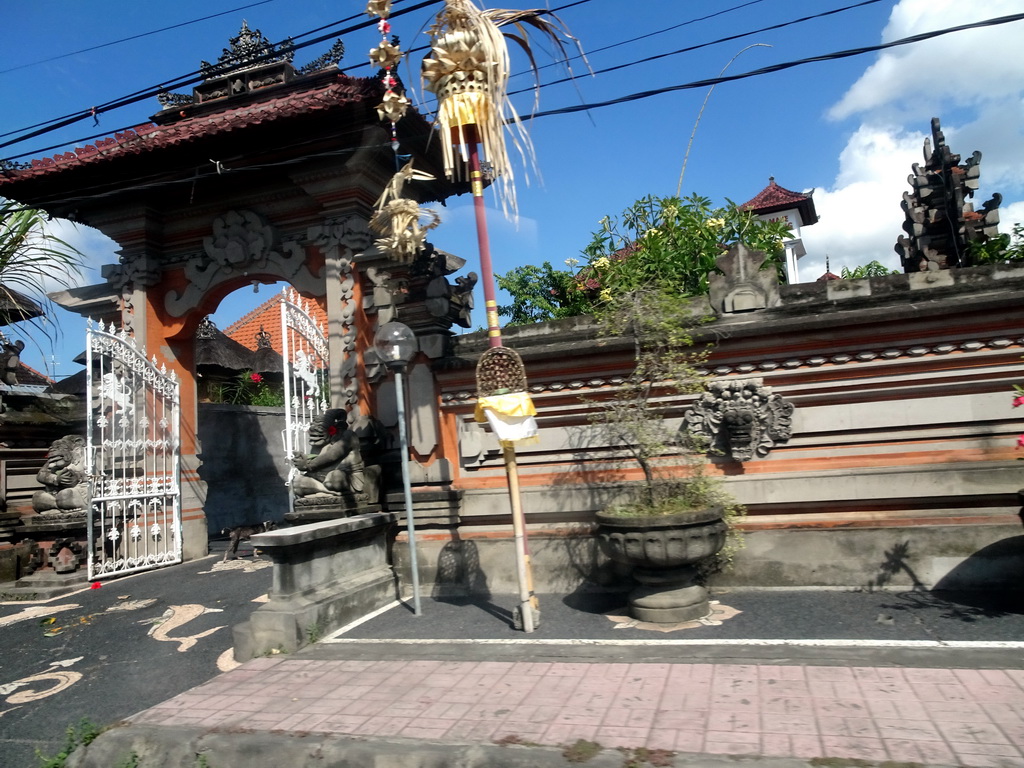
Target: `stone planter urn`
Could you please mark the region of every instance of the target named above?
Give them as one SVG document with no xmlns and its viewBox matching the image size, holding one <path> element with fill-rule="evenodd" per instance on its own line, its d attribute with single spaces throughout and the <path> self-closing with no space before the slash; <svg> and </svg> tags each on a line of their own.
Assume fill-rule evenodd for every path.
<svg viewBox="0 0 1024 768">
<path fill-rule="evenodd" d="M 598 540 L 603 552 L 613 561 L 633 566 L 633 576 L 640 584 L 629 595 L 629 614 L 637 620 L 660 623 L 676 623 L 701 618 L 710 613 L 707 590 L 700 584 L 696 564 L 718 553 L 724 546 L 728 527 L 723 518 L 723 508 L 716 507 L 668 516 L 631 517 L 598 512 Z"/>
</svg>

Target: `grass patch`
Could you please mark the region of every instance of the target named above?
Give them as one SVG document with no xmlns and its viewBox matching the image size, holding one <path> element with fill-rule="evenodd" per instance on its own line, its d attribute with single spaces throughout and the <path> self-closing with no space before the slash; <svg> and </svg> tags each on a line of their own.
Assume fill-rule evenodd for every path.
<svg viewBox="0 0 1024 768">
<path fill-rule="evenodd" d="M 52 756 L 46 756 L 38 749 L 36 750 L 37 768 L 63 768 L 71 753 L 79 746 L 84 746 L 93 742 L 104 729 L 97 726 L 86 718 L 82 718 L 77 727 L 72 725 L 65 730 L 65 743 L 61 751 Z"/>
<path fill-rule="evenodd" d="M 563 751 L 563 756 L 569 763 L 583 763 L 588 761 L 597 755 L 602 750 L 602 746 L 598 743 L 579 738 L 574 744 L 566 747 Z"/>
</svg>

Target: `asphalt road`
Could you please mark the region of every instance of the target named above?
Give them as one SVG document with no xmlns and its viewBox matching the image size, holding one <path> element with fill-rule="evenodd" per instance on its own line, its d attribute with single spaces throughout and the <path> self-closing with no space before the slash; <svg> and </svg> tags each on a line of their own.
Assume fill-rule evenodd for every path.
<svg viewBox="0 0 1024 768">
<path fill-rule="evenodd" d="M 530 637 L 510 626 L 515 598 L 505 595 L 460 600 L 424 595 L 422 616 L 415 617 L 403 603 L 300 653 L 307 659 L 434 658 L 587 661 L 677 661 L 682 657 L 693 660 L 791 663 L 891 665 L 984 668 L 1024 668 L 1024 602 L 1018 590 L 966 595 L 918 592 L 872 593 L 842 590 L 720 591 L 712 596 L 719 602 L 711 621 L 671 629 L 639 625 L 624 616 L 623 597 L 582 591 L 568 595 L 540 595 L 542 623 Z M 269 562 L 246 558 L 221 565 L 219 554 L 181 565 L 103 582 L 102 586 L 43 602 L 0 603 L 0 768 L 38 768 L 37 750 L 52 756 L 64 746 L 66 729 L 86 718 L 97 727 L 111 724 L 205 682 L 231 666 L 232 627 L 248 618 L 272 582 Z M 1007 648 L 956 648 L 961 644 L 1009 644 Z M 851 641 L 859 645 L 827 645 L 831 641 Z M 906 647 L 908 642 L 941 647 Z"/>
<path fill-rule="evenodd" d="M 101 582 L 102 586 L 40 602 L 2 603 L 0 607 L 0 762 L 4 768 L 37 768 L 36 750 L 50 757 L 63 747 L 68 726 L 78 726 L 84 717 L 95 726 L 106 726 L 211 679 L 230 663 L 231 626 L 247 619 L 271 584 L 270 561 L 255 561 L 250 557 L 222 564 L 217 555 L 184 564 Z"/>
</svg>

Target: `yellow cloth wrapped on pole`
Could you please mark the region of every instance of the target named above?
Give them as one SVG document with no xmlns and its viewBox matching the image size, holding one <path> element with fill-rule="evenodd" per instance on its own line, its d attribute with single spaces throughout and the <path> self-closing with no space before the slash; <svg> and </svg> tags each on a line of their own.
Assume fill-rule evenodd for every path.
<svg viewBox="0 0 1024 768">
<path fill-rule="evenodd" d="M 538 442 L 538 429 L 535 418 L 536 411 L 532 400 L 527 392 L 519 392 L 478 398 L 474 418 L 478 422 L 488 422 L 492 430 L 502 444 L 524 441 Z"/>
</svg>

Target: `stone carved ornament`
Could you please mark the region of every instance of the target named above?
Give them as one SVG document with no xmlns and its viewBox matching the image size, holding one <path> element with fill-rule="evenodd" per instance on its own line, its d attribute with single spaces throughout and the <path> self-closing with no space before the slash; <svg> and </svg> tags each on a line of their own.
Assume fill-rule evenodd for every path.
<svg viewBox="0 0 1024 768">
<path fill-rule="evenodd" d="M 716 258 L 716 264 L 721 273 L 711 272 L 708 277 L 709 287 L 709 300 L 714 311 L 720 314 L 730 314 L 773 307 L 779 304 L 779 292 L 777 271 L 772 267 L 762 268 L 767 258 L 766 254 L 760 251 L 752 251 L 740 244 L 734 244 L 728 251 Z"/>
<path fill-rule="evenodd" d="M 341 320 L 341 342 L 343 359 L 335 367 L 342 382 L 342 402 L 349 411 L 350 423 L 356 418 L 355 405 L 358 399 L 358 384 L 356 367 L 358 360 L 356 347 L 358 303 L 355 299 L 355 275 L 353 269 L 353 262 L 356 253 L 368 247 L 372 241 L 365 220 L 351 213 L 327 220 L 324 224 L 311 227 L 306 232 L 310 242 L 322 249 L 338 250 L 337 258 L 340 283 L 340 304 L 335 309 L 335 319 Z"/>
<path fill-rule="evenodd" d="M 792 433 L 792 415 L 795 407 L 780 395 L 773 394 L 760 378 L 741 379 L 711 382 L 697 401 L 684 414 L 684 425 L 689 433 L 707 440 L 711 448 L 739 462 L 765 456 L 777 445 L 788 441 Z"/>
<path fill-rule="evenodd" d="M 84 517 L 88 487 L 88 483 L 85 471 L 85 440 L 79 435 L 69 435 L 53 441 L 46 455 L 46 461 L 37 474 L 36 480 L 44 487 L 33 494 L 32 505 L 35 512 L 42 516 L 61 518 Z"/>
<path fill-rule="evenodd" d="M 255 212 L 243 210 L 229 212 L 213 220 L 212 235 L 205 237 L 203 243 L 204 252 L 191 255 L 185 262 L 184 273 L 190 284 L 182 293 L 168 292 L 166 299 L 166 309 L 173 317 L 180 317 L 196 307 L 204 294 L 213 286 L 241 273 L 257 272 L 276 276 L 290 283 L 299 291 L 315 293 L 321 290 L 322 276 L 313 275 L 306 266 L 306 253 L 299 243 L 294 241 L 280 242 L 274 227 L 265 221 Z"/>
</svg>

